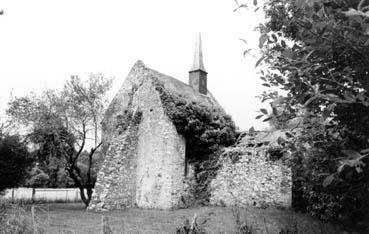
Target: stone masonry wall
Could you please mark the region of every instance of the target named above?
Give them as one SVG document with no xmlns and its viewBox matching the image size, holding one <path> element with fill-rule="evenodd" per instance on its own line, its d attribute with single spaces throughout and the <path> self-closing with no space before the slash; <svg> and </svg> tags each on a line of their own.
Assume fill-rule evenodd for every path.
<svg viewBox="0 0 369 234">
<path fill-rule="evenodd" d="M 136 156 L 138 137 L 137 130 L 138 132 L 138 126 L 128 126 L 128 129 L 123 133 L 125 134 L 119 135 L 112 139 L 107 152 L 102 166 L 97 175 L 97 180 L 95 184 L 95 190 L 89 208 L 91 210 L 103 210 L 120 209 L 130 207 L 134 204 L 136 183 L 135 179 L 137 163 Z"/>
<path fill-rule="evenodd" d="M 145 83 L 142 90 L 149 89 L 150 98 L 143 100 L 138 100 L 141 109 L 145 110 L 144 115 L 139 131 L 137 176 L 136 179 L 137 188 L 136 193 L 136 201 L 138 206 L 144 208 L 154 208 L 167 209 L 176 207 L 180 199 L 183 189 L 183 185 L 185 166 L 185 141 L 183 137 L 178 134 L 175 127 L 164 112 L 159 95 L 152 84 Z"/>
<path fill-rule="evenodd" d="M 137 63 L 131 71 L 118 93 L 108 108 L 103 124 L 103 134 L 105 159 L 98 174 L 92 201 L 89 210 L 104 210 L 117 209 L 135 206 L 145 208 L 169 209 L 177 206 L 183 193 L 185 162 L 185 140 L 177 132 L 174 125 L 165 114 L 158 92 L 152 82 L 153 71 L 145 68 L 142 63 Z M 127 124 L 128 115 L 140 112 L 142 117 L 137 125 Z"/>
<path fill-rule="evenodd" d="M 222 167 L 218 172 L 216 177 L 211 184 L 212 194 L 211 199 L 211 203 L 215 205 L 238 206 L 244 206 L 251 205 L 259 207 L 266 207 L 270 206 L 277 207 L 291 207 L 291 202 L 292 178 L 290 169 L 279 161 L 270 161 L 267 156 L 265 147 L 253 148 L 243 147 L 234 147 L 225 149 L 233 152 L 225 152 L 224 155 L 233 155 L 236 157 L 223 157 Z"/>
</svg>

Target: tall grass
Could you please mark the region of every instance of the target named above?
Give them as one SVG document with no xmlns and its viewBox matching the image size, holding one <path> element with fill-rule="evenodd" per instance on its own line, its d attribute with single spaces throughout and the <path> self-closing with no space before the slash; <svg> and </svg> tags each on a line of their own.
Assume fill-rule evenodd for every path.
<svg viewBox="0 0 369 234">
<path fill-rule="evenodd" d="M 267 215 L 263 217 L 260 214 L 236 207 L 231 208 L 234 225 L 234 229 L 231 233 L 240 234 L 336 234 L 341 233 L 338 229 L 331 224 L 323 223 L 306 216 L 289 212 L 282 216 L 280 220 Z M 195 215 L 191 222 L 188 218 L 184 218 L 183 223 L 178 227 L 177 225 L 176 232 L 178 234 L 206 234 L 213 233 L 219 223 L 210 222 L 210 215 L 205 215 L 204 217 L 199 217 Z M 198 221 L 200 218 L 204 219 L 203 223 Z"/>
<path fill-rule="evenodd" d="M 0 234 L 41 234 L 45 233 L 45 229 L 38 218 L 36 214 L 32 217 L 30 213 L 26 211 L 26 207 L 21 204 L 13 204 L 3 200 L 0 200 Z"/>
</svg>

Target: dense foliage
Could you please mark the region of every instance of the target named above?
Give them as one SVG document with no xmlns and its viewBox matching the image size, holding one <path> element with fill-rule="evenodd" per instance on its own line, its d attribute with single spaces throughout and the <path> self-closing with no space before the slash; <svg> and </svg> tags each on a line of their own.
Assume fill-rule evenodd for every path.
<svg viewBox="0 0 369 234">
<path fill-rule="evenodd" d="M 27 131 L 27 136 L 31 144 L 34 148 L 39 167 L 44 173 L 36 170 L 37 181 L 27 181 L 30 182 L 43 183 L 46 178 L 45 174 L 49 177 L 49 181 L 48 185 L 53 187 L 60 182 L 60 178 L 66 180 L 65 174 L 59 172 L 67 172 L 74 185 L 80 189 L 81 199 L 87 206 L 90 202 L 96 178 L 96 165 L 100 158 L 98 151 L 101 145 L 101 141 L 99 135 L 101 127 L 101 123 L 106 103 L 105 95 L 111 85 L 111 81 L 100 74 L 92 74 L 85 83 L 78 77 L 72 77 L 66 82 L 63 91 L 47 90 L 41 95 L 32 95 L 14 98 L 9 104 L 7 112 L 11 119 L 25 127 Z M 87 145 L 91 146 L 90 150 L 85 149 Z"/>
<path fill-rule="evenodd" d="M 369 172 L 368 168 L 369 128 L 368 122 L 369 118 L 368 76 L 369 72 L 369 15 L 367 11 L 369 7 L 363 0 L 269 0 L 264 7 L 267 17 L 266 23 L 259 26 L 261 35 L 259 40 L 263 55 L 256 65 L 265 64 L 267 68 L 261 71 L 265 87 L 277 87 L 287 93 L 283 97 L 274 91 L 264 92 L 262 96 L 263 101 L 276 100 L 271 102 L 273 113 L 262 110 L 263 114 L 269 115 L 268 119 L 289 128 L 290 143 L 289 147 L 294 157 L 294 197 L 295 207 L 306 211 L 323 219 L 347 219 L 356 220 L 369 210 L 368 196 Z"/>
<path fill-rule="evenodd" d="M 165 89 L 164 85 L 159 81 L 155 81 L 156 90 L 158 91 L 165 110 L 166 115 L 172 120 L 178 132 L 185 137 L 186 143 L 186 159 L 193 167 L 195 171 L 195 179 L 190 184 L 191 193 L 196 196 L 192 198 L 200 203 L 205 202 L 209 199 L 208 185 L 211 179 L 215 176 L 219 165 L 217 163 L 219 155 L 219 150 L 223 148 L 234 144 L 236 139 L 236 130 L 235 125 L 230 116 L 218 108 L 190 101 L 178 95 L 172 93 Z"/>
<path fill-rule="evenodd" d="M 18 136 L 4 135 L 0 134 L 0 192 L 8 188 L 16 187 L 22 183 L 27 175 L 27 169 L 31 166 L 33 161 L 28 152 L 25 144 L 21 140 Z"/>
<path fill-rule="evenodd" d="M 158 81 L 156 81 L 156 89 L 159 91 L 161 100 L 165 109 L 166 114 L 173 122 L 178 132 L 184 136 L 188 145 L 186 153 L 190 161 L 201 161 L 207 159 L 212 153 L 216 152 L 219 148 L 231 145 L 235 142 L 235 126 L 233 121 L 229 115 L 225 114 L 223 110 L 213 107 L 192 101 L 191 102 L 180 96 L 171 93 Z"/>
</svg>

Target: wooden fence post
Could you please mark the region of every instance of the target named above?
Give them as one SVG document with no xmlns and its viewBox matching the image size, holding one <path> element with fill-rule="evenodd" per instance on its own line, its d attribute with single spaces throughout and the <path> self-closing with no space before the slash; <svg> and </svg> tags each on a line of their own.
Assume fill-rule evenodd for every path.
<svg viewBox="0 0 369 234">
<path fill-rule="evenodd" d="M 112 234 L 112 231 L 110 227 L 109 228 L 108 217 L 102 216 L 102 234 Z"/>
<path fill-rule="evenodd" d="M 48 202 L 48 206 L 46 207 L 48 207 L 47 212 L 47 229 L 46 233 L 48 233 L 50 226 L 50 206 Z"/>
<path fill-rule="evenodd" d="M 32 223 L 33 229 L 33 233 L 36 234 L 37 232 L 37 228 L 35 218 L 35 212 L 34 205 L 32 205 L 31 209 Z"/>
<path fill-rule="evenodd" d="M 32 188 L 32 198 L 31 199 L 33 204 L 35 201 L 34 198 L 35 200 L 35 195 L 36 191 L 35 188 Z"/>
</svg>

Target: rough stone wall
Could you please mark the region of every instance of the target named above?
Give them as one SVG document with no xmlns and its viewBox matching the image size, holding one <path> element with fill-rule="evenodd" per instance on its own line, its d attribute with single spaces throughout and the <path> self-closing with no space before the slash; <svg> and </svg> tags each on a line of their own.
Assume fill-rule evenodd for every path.
<svg viewBox="0 0 369 234">
<path fill-rule="evenodd" d="M 244 206 L 251 205 L 259 207 L 266 207 L 270 206 L 277 207 L 291 207 L 291 202 L 292 180 L 290 168 L 284 165 L 279 161 L 271 161 L 267 158 L 266 147 L 250 148 L 243 146 L 241 147 L 234 147 L 226 149 L 235 157 L 223 157 L 222 167 L 218 172 L 216 177 L 211 183 L 212 194 L 210 202 L 215 205 L 219 205 L 234 206 L 232 205 Z M 223 155 L 230 155 L 227 151 Z"/>
<path fill-rule="evenodd" d="M 165 114 L 161 102 L 159 95 L 152 84 L 145 84 L 143 90 L 149 88 L 150 98 L 143 100 L 137 100 L 143 110 L 145 110 L 143 119 L 139 130 L 138 159 L 136 183 L 137 185 L 136 198 L 137 206 L 145 208 L 154 208 L 167 209 L 176 207 L 178 203 L 183 190 L 183 183 L 185 167 L 185 141 L 183 137 L 178 134 L 173 124 Z"/>
<path fill-rule="evenodd" d="M 184 187 L 185 153 L 185 140 L 177 132 L 174 125 L 165 114 L 158 92 L 153 84 L 153 71 L 145 68 L 142 63 L 137 63 L 132 69 L 118 93 L 107 110 L 103 124 L 103 134 L 105 158 L 103 165 L 98 174 L 92 201 L 89 209 L 96 210 L 103 210 L 136 206 L 146 208 L 154 208 L 167 209 L 176 207 L 180 202 Z M 138 124 L 127 124 L 129 113 L 133 116 L 138 112 L 143 113 Z"/>
<path fill-rule="evenodd" d="M 97 180 L 95 184 L 95 191 L 89 206 L 89 209 L 94 210 L 103 210 L 120 209 L 130 207 L 134 204 L 136 183 L 135 179 L 137 163 L 136 157 L 137 151 L 138 133 L 137 135 L 138 127 L 133 125 L 128 127 L 124 134 L 118 135 L 114 138 L 111 141 L 102 166 L 97 175 Z"/>
</svg>

